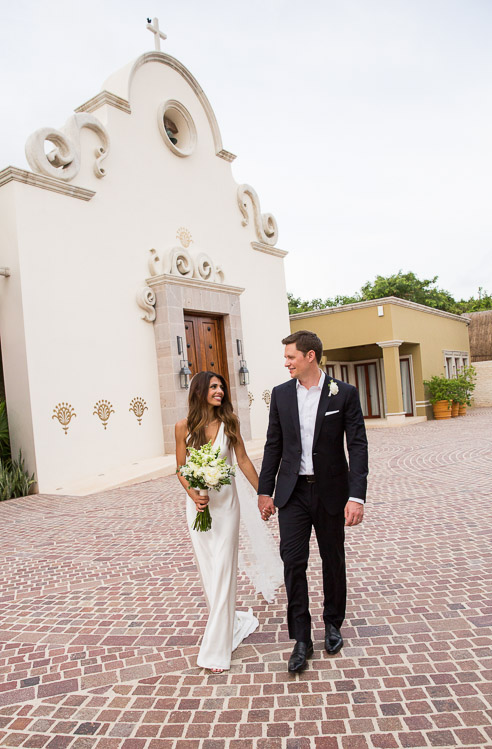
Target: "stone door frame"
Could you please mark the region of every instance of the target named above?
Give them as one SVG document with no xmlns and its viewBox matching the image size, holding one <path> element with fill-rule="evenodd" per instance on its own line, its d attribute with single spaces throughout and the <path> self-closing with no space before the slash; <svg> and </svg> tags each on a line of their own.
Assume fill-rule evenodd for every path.
<svg viewBox="0 0 492 749">
<path fill-rule="evenodd" d="M 247 387 L 239 385 L 239 356 L 237 352 L 236 339 L 243 340 L 240 305 L 240 296 L 245 289 L 228 285 L 168 274 L 150 277 L 146 282 L 156 296 L 154 330 L 156 349 L 160 399 L 165 454 L 172 454 L 175 450 L 174 426 L 176 422 L 186 416 L 187 410 L 188 390 L 181 388 L 179 375 L 181 359 L 186 359 L 186 340 L 184 320 L 184 311 L 223 317 L 225 345 L 232 403 L 241 424 L 241 433 L 245 440 L 251 439 L 251 433 L 248 392 Z M 178 355 L 177 336 L 183 338 L 184 354 Z"/>
</svg>

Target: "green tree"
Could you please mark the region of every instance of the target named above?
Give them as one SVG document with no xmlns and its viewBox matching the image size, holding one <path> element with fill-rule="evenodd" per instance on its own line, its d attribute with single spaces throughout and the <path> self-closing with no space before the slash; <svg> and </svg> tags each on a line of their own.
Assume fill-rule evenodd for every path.
<svg viewBox="0 0 492 749">
<path fill-rule="evenodd" d="M 399 272 L 386 277 L 379 275 L 372 281 L 368 281 L 361 287 L 360 291 L 351 296 L 339 295 L 333 298 L 304 300 L 289 293 L 288 298 L 290 314 L 310 311 L 375 299 L 393 296 L 456 314 L 485 310 L 492 310 L 492 296 L 480 286 L 476 297 L 471 297 L 467 300 L 456 301 L 449 291 L 441 289 L 437 286 L 438 275 L 428 279 L 419 279 L 414 272 Z"/>
<path fill-rule="evenodd" d="M 400 269 L 398 273 L 386 277 L 378 275 L 373 282 L 368 281 L 361 288 L 361 296 L 363 300 L 369 300 L 392 296 L 422 304 L 433 308 L 451 312 L 459 312 L 456 301 L 448 291 L 436 287 L 438 276 L 428 279 L 420 279 L 412 272 L 403 273 Z"/>
<path fill-rule="evenodd" d="M 295 297 L 290 293 L 288 293 L 289 314 L 294 314 L 303 312 L 319 310 L 330 307 L 353 303 L 361 300 L 359 295 L 349 296 L 338 295 L 332 299 L 328 298 L 324 300 L 317 298 L 310 300 L 303 300 L 299 297 Z"/>
<path fill-rule="evenodd" d="M 473 312 L 479 311 L 492 310 L 492 295 L 483 289 L 483 287 L 479 287 L 478 290 L 477 297 L 472 296 L 467 300 L 461 300 L 457 303 L 460 313 Z"/>
</svg>

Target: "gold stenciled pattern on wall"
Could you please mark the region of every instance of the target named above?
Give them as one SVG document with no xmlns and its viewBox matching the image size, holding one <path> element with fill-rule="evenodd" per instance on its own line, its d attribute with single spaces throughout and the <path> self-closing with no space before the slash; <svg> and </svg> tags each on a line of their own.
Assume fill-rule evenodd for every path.
<svg viewBox="0 0 492 749">
<path fill-rule="evenodd" d="M 93 415 L 97 415 L 103 424 L 105 431 L 111 414 L 115 412 L 111 403 L 107 400 L 101 398 L 94 406 Z"/>
<path fill-rule="evenodd" d="M 68 429 L 72 418 L 77 416 L 73 407 L 69 403 L 63 402 L 58 403 L 53 410 L 52 419 L 57 419 L 62 427 L 66 436 L 68 433 Z"/>
<path fill-rule="evenodd" d="M 263 392 L 262 397 L 266 405 L 268 410 L 269 410 L 271 398 L 271 391 L 267 389 Z"/>
<path fill-rule="evenodd" d="M 145 410 L 149 410 L 144 399 L 140 397 L 134 397 L 130 403 L 129 411 L 132 411 L 135 415 L 138 421 L 138 424 L 141 425 L 143 415 Z"/>
<path fill-rule="evenodd" d="M 176 236 L 179 240 L 184 248 L 188 248 L 193 241 L 192 236 L 188 229 L 184 227 L 179 227 Z"/>
<path fill-rule="evenodd" d="M 61 426 L 65 434 L 68 434 L 68 430 L 72 420 L 77 415 L 73 406 L 67 402 L 59 402 L 53 409 L 52 419 L 56 419 Z M 106 399 L 100 399 L 94 406 L 93 415 L 97 415 L 103 424 L 104 429 L 106 429 L 110 416 L 115 413 L 113 405 Z M 135 397 L 130 402 L 129 411 L 133 412 L 137 419 L 139 426 L 141 425 L 144 411 L 149 410 L 145 399 L 141 397 Z"/>
<path fill-rule="evenodd" d="M 249 407 L 250 409 L 254 400 L 254 396 L 249 390 L 248 393 Z"/>
</svg>

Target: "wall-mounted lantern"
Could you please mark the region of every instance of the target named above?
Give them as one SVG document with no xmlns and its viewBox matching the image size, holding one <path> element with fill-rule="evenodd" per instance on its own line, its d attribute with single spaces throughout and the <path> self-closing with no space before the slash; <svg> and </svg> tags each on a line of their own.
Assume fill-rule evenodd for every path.
<svg viewBox="0 0 492 749">
<path fill-rule="evenodd" d="M 244 386 L 248 385 L 250 380 L 249 373 L 245 359 L 241 358 L 240 360 L 239 379 L 240 385 Z M 242 343 L 240 339 L 236 339 L 237 349 L 238 356 L 242 357 Z"/>
<path fill-rule="evenodd" d="M 181 358 L 180 363 L 180 370 L 179 374 L 180 380 L 180 386 L 184 389 L 188 389 L 190 383 L 191 373 L 188 360 Z M 177 336 L 177 343 L 178 353 L 180 357 L 183 357 L 183 341 L 181 336 Z"/>
</svg>

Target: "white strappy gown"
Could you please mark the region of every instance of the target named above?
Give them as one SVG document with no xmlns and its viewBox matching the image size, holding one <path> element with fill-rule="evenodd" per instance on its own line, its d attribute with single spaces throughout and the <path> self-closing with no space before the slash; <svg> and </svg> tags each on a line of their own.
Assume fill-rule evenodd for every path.
<svg viewBox="0 0 492 749">
<path fill-rule="evenodd" d="M 232 651 L 258 627 L 258 621 L 250 608 L 247 612 L 235 610 L 237 581 L 240 514 L 240 508 L 234 478 L 230 486 L 222 486 L 219 492 L 209 491 L 209 508 L 212 519 L 212 528 L 205 532 L 195 531 L 191 529 L 196 517 L 196 504 L 187 496 L 186 514 L 195 556 L 208 608 L 209 616 L 197 660 L 198 665 L 205 668 L 216 668 L 229 669 Z M 213 447 L 221 446 L 219 458 L 224 458 L 232 465 L 234 452 L 230 449 L 222 422 Z"/>
</svg>

